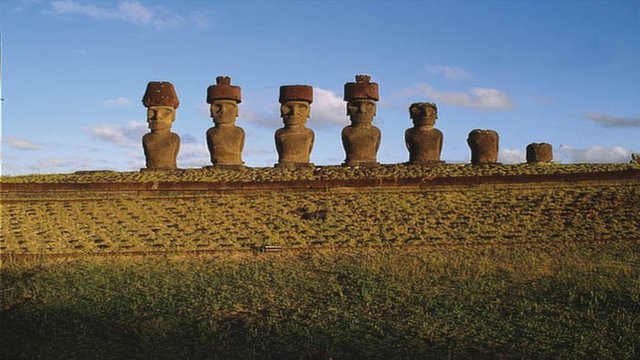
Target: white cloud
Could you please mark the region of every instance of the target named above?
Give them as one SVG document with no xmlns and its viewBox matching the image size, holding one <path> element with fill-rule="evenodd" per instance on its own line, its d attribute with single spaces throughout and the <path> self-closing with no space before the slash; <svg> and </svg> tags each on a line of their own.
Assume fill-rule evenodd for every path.
<svg viewBox="0 0 640 360">
<path fill-rule="evenodd" d="M 43 157 L 38 160 L 35 165 L 30 166 L 31 171 L 37 173 L 55 173 L 72 172 L 84 169 L 95 169 L 97 164 L 101 164 L 105 161 L 86 157 L 68 157 L 62 158 L 53 156 L 51 157 Z"/>
<path fill-rule="evenodd" d="M 114 99 L 108 99 L 103 102 L 103 105 L 111 107 L 124 106 L 130 106 L 132 105 L 132 101 L 126 97 L 120 96 Z"/>
<path fill-rule="evenodd" d="M 41 146 L 30 141 L 26 139 L 21 138 L 12 136 L 2 136 L 2 144 L 5 144 L 10 147 L 17 150 L 23 150 L 27 151 L 32 150 L 40 150 Z"/>
<path fill-rule="evenodd" d="M 118 12 L 122 18 L 133 23 L 147 24 L 151 23 L 154 17 L 154 11 L 141 5 L 141 4 L 135 1 L 124 1 L 119 4 L 118 8 Z"/>
<path fill-rule="evenodd" d="M 428 85 L 423 84 L 418 85 L 401 91 L 399 95 L 404 97 L 413 96 L 425 97 L 432 101 L 439 102 L 451 105 L 488 110 L 505 110 L 512 109 L 514 105 L 507 95 L 507 94 L 496 89 L 488 88 L 474 88 L 467 92 L 453 92 L 439 91 Z"/>
<path fill-rule="evenodd" d="M 590 120 L 606 127 L 640 127 L 640 117 L 632 118 L 626 118 L 613 116 L 599 113 L 589 112 L 584 115 L 584 117 Z"/>
<path fill-rule="evenodd" d="M 337 96 L 334 92 L 315 87 L 314 90 L 314 101 L 311 107 L 311 114 L 309 127 L 318 129 L 340 127 L 344 127 L 350 123 L 346 114 L 346 104 L 341 97 Z"/>
<path fill-rule="evenodd" d="M 158 28 L 166 28 L 177 25 L 185 21 L 181 16 L 158 7 L 151 8 L 145 6 L 134 0 L 121 1 L 116 7 L 101 7 L 91 4 L 84 4 L 74 0 L 57 0 L 50 3 L 51 10 L 54 14 L 65 15 L 80 15 L 101 20 L 117 20 L 145 26 L 152 25 Z"/>
<path fill-rule="evenodd" d="M 429 72 L 436 74 L 441 75 L 449 79 L 464 79 L 472 77 L 470 73 L 463 69 L 456 67 L 444 65 L 427 65 L 426 67 Z"/>
<path fill-rule="evenodd" d="M 565 145 L 559 145 L 558 157 L 568 162 L 577 163 L 625 163 L 630 161 L 631 151 L 619 146 L 612 147 L 594 146 L 583 149 L 575 148 Z"/>
<path fill-rule="evenodd" d="M 122 126 L 111 124 L 97 124 L 86 128 L 87 133 L 94 138 L 119 146 L 126 147 L 141 147 L 141 138 L 147 130 L 147 124 L 143 122 L 130 121 L 127 126 Z"/>
<path fill-rule="evenodd" d="M 501 149 L 498 155 L 498 161 L 502 163 L 509 164 L 515 164 L 522 163 L 526 162 L 526 158 L 524 152 L 518 149 Z"/>
</svg>

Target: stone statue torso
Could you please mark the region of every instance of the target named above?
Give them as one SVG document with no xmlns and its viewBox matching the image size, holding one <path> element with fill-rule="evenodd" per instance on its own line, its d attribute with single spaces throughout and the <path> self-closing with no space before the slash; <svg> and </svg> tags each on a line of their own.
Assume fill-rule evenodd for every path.
<svg viewBox="0 0 640 360">
<path fill-rule="evenodd" d="M 241 165 L 245 163 L 242 160 L 242 152 L 245 140 L 245 133 L 243 129 L 237 126 L 223 127 L 217 126 L 209 129 L 206 134 L 208 147 L 211 157 L 211 162 L 215 165 Z"/>
<path fill-rule="evenodd" d="M 356 165 L 359 163 L 374 163 L 377 161 L 376 157 L 380 143 L 381 133 L 379 129 L 372 125 L 349 125 L 342 130 L 342 140 L 346 155 L 345 163 L 348 165 Z"/>
<path fill-rule="evenodd" d="M 295 128 L 284 128 L 276 130 L 275 137 L 276 146 L 279 156 L 279 163 L 309 163 L 310 159 L 310 156 L 314 142 L 314 133 L 311 129 L 305 128 L 293 129 Z"/>
<path fill-rule="evenodd" d="M 149 169 L 173 169 L 177 168 L 177 157 L 180 146 L 180 137 L 176 134 L 172 132 L 162 133 L 155 133 L 151 132 L 144 135 L 143 138 L 143 147 L 146 160 L 146 167 Z"/>
<path fill-rule="evenodd" d="M 405 130 L 405 143 L 410 154 L 409 163 L 424 163 L 441 161 L 440 160 L 442 145 L 443 135 L 440 130 L 433 128 L 430 129 L 416 127 Z"/>
</svg>

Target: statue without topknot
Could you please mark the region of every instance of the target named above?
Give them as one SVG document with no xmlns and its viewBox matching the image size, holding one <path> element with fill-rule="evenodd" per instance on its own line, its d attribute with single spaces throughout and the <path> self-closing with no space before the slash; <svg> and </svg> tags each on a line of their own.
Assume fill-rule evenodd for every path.
<svg viewBox="0 0 640 360">
<path fill-rule="evenodd" d="M 238 115 L 238 105 L 241 101 L 241 89 L 237 86 L 230 85 L 231 79 L 227 76 L 218 76 L 216 79 L 216 84 L 208 87 L 207 92 L 207 101 L 210 105 L 210 114 L 215 125 L 206 132 L 206 138 L 212 164 L 216 167 L 235 168 L 242 168 L 244 163 L 242 159 L 242 152 L 245 141 L 245 133 L 243 129 L 234 124 Z"/>
<path fill-rule="evenodd" d="M 544 163 L 548 163 L 553 160 L 553 156 L 552 145 L 547 143 L 530 143 L 526 148 L 526 159 L 527 163 L 535 164 Z"/>
<path fill-rule="evenodd" d="M 488 164 L 493 164 L 497 163 L 499 137 L 497 131 L 476 129 L 469 133 L 467 142 L 471 150 L 471 163 L 475 165 Z"/>
<path fill-rule="evenodd" d="M 281 103 L 280 112 L 285 126 L 275 132 L 275 142 L 279 158 L 276 167 L 291 167 L 296 168 L 314 166 L 310 162 L 310 156 L 314 143 L 314 132 L 305 127 L 306 122 L 310 115 L 310 105 L 313 100 L 313 87 L 306 85 L 288 85 L 280 87 L 279 103 Z"/>
<path fill-rule="evenodd" d="M 144 106 L 148 108 L 147 113 L 147 120 L 149 128 L 151 132 L 144 135 L 142 140 L 144 152 L 146 160 L 146 170 L 171 170 L 177 168 L 177 157 L 180 146 L 180 137 L 176 134 L 170 131 L 176 116 L 176 110 L 179 106 L 179 101 L 174 88 L 170 82 L 149 82 L 142 100 Z"/>
<path fill-rule="evenodd" d="M 442 132 L 434 127 L 437 117 L 437 108 L 434 103 L 424 102 L 410 104 L 409 110 L 410 116 L 413 121 L 414 127 L 410 128 L 405 131 L 405 142 L 410 155 L 408 164 L 415 165 L 434 165 L 441 164 L 440 157 L 442 148 L 443 138 Z"/>
<path fill-rule="evenodd" d="M 347 101 L 347 114 L 350 118 L 352 124 L 342 129 L 342 141 L 346 156 L 343 166 L 374 166 L 378 165 L 376 156 L 380 145 L 381 137 L 381 133 L 379 129 L 371 124 L 376 114 L 376 103 L 379 99 L 378 84 L 370 81 L 370 76 L 366 75 L 356 75 L 356 82 L 349 82 L 344 85 L 344 100 Z"/>
</svg>

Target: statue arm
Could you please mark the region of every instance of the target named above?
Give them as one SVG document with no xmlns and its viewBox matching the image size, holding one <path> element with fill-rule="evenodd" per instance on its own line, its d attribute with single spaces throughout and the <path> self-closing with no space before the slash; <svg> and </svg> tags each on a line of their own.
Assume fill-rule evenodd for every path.
<svg viewBox="0 0 640 360">
<path fill-rule="evenodd" d="M 176 134 L 176 144 L 174 152 L 173 157 L 177 162 L 177 158 L 179 151 L 181 143 L 180 137 Z"/>
<path fill-rule="evenodd" d="M 274 136 L 276 148 L 279 158 L 282 151 L 282 146 L 278 135 L 281 129 L 277 129 L 274 135 Z"/>
</svg>

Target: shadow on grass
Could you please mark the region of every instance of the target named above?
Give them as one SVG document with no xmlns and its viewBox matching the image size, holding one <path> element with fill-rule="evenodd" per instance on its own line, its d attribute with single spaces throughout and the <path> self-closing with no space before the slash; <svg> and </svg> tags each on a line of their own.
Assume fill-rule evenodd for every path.
<svg viewBox="0 0 640 360">
<path fill-rule="evenodd" d="M 89 315 L 85 313 L 64 308 L 39 307 L 33 303 L 17 305 L 0 313 L 0 359 L 205 359 L 270 358 L 276 359 L 309 358 L 446 358 L 455 353 L 470 358 L 486 357 L 491 353 L 498 353 L 498 349 L 478 349 L 468 343 L 469 348 L 461 348 L 462 344 L 439 339 L 437 343 L 409 337 L 410 333 L 388 333 L 381 337 L 376 335 L 369 326 L 385 326 L 380 324 L 363 323 L 357 324 L 333 323 L 334 326 L 346 326 L 334 333 L 326 328 L 309 326 L 307 319 L 285 319 L 281 322 L 274 322 L 271 314 L 244 312 L 233 313 L 218 321 L 210 328 L 202 322 L 186 319 L 179 321 L 164 318 L 160 315 L 143 315 L 123 321 L 121 313 Z M 341 319 L 345 322 L 353 319 Z"/>
</svg>

